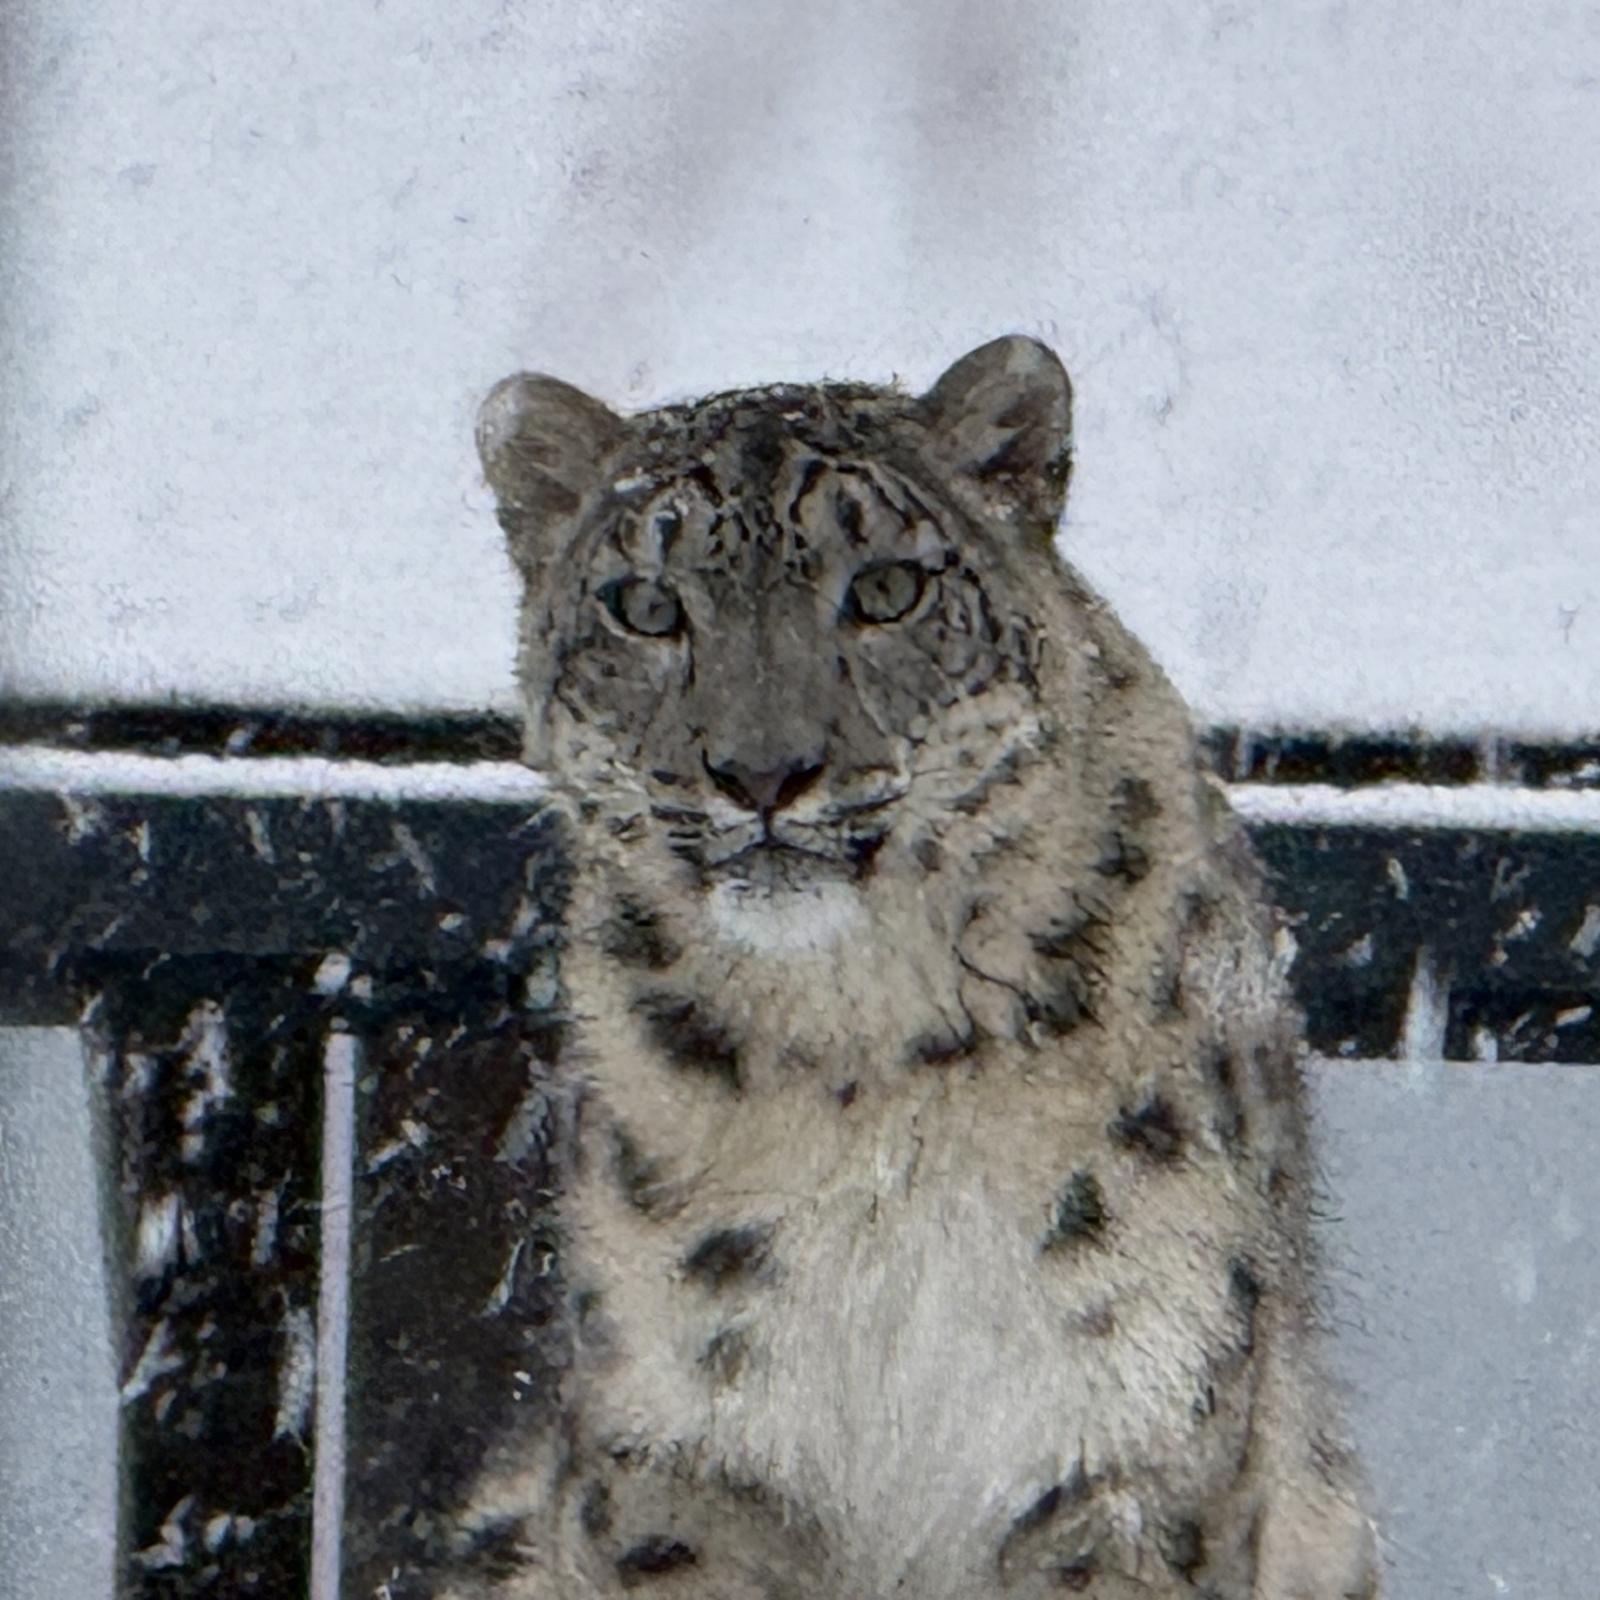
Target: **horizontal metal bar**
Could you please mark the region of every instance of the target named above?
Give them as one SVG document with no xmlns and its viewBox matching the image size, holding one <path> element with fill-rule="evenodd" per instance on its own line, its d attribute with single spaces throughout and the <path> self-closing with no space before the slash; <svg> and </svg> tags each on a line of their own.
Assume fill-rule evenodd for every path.
<svg viewBox="0 0 1600 1600">
<path fill-rule="evenodd" d="M 1590 833 L 1600 836 L 1600 790 L 1563 790 L 1484 784 L 1457 787 L 1400 783 L 1345 789 L 1324 785 L 1278 785 L 1247 783 L 1228 786 L 1229 802 L 1247 823 L 1326 828 L 1451 829 L 1503 833 Z"/>
<path fill-rule="evenodd" d="M 41 745 L 62 749 L 157 756 L 317 756 L 392 764 L 474 761 L 515 761 L 522 745 L 519 719 L 509 711 L 444 712 L 193 704 L 82 704 L 16 701 L 0 704 L 0 746 Z M 1217 772 L 1232 782 L 1332 785 L 1341 789 L 1394 781 L 1449 786 L 1504 782 L 1533 788 L 1600 787 L 1600 728 L 1578 738 L 1555 739 L 1529 734 L 1278 726 L 1269 728 L 1217 725 L 1201 731 L 1202 748 Z"/>
<path fill-rule="evenodd" d="M 526 804 L 548 791 L 543 776 L 514 761 L 380 763 L 356 759 L 313 757 L 221 757 L 209 755 L 150 756 L 123 752 L 73 751 L 44 746 L 0 747 L 0 790 L 81 796 L 275 797 L 401 800 L 459 799 L 484 804 Z"/>
<path fill-rule="evenodd" d="M 548 793 L 546 777 L 514 761 L 376 763 L 356 759 L 311 757 L 144 756 L 120 752 L 69 751 L 46 746 L 0 747 L 0 790 L 81 796 L 283 797 L 410 801 L 458 800 L 480 804 L 524 805 Z M 1247 782 L 1228 785 L 1230 801 L 1247 822 L 1323 827 L 1449 828 L 1512 832 L 1600 832 L 1600 788 L 1540 788 L 1503 784 L 1417 784 L 1398 782 L 1343 789 L 1333 785 Z"/>
</svg>

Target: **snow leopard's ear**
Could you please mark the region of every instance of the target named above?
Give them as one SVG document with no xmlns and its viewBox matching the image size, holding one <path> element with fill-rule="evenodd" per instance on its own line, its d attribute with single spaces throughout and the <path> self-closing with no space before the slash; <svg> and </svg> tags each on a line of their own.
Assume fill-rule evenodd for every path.
<svg viewBox="0 0 1600 1600">
<path fill-rule="evenodd" d="M 1022 336 L 1006 336 L 978 348 L 955 363 L 919 402 L 937 459 L 975 492 L 987 511 L 1048 543 L 1063 509 L 1071 462 L 1071 384 L 1059 358 L 1041 342 Z"/>
<path fill-rule="evenodd" d="M 539 545 L 550 526 L 572 515 L 599 476 L 602 463 L 624 436 L 625 422 L 597 400 L 563 381 L 541 375 L 517 374 L 498 383 L 481 404 L 476 425 L 476 443 L 487 480 L 494 491 L 514 560 L 525 575 L 532 575 L 541 553 Z"/>
</svg>

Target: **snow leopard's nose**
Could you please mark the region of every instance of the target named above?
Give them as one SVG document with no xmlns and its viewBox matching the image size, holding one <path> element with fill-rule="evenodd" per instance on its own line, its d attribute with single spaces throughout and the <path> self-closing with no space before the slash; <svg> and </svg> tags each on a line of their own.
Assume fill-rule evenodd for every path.
<svg viewBox="0 0 1600 1600">
<path fill-rule="evenodd" d="M 785 808 L 812 786 L 825 770 L 825 761 L 819 758 L 799 758 L 775 767 L 760 767 L 734 760 L 715 763 L 705 757 L 705 768 L 718 790 L 737 805 L 766 817 Z"/>
</svg>

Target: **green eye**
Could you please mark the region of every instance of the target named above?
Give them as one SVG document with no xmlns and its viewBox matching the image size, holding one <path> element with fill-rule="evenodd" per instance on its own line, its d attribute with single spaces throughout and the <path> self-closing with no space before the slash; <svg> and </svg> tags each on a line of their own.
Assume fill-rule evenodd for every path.
<svg viewBox="0 0 1600 1600">
<path fill-rule="evenodd" d="M 600 597 L 612 615 L 629 630 L 648 637 L 666 637 L 681 633 L 684 619 L 681 604 L 671 588 L 656 580 L 635 575 L 607 584 L 600 592 Z"/>
<path fill-rule="evenodd" d="M 926 571 L 914 562 L 890 562 L 871 566 L 858 573 L 848 591 L 847 611 L 858 623 L 879 624 L 895 621 L 906 615 L 920 599 L 926 583 Z"/>
</svg>

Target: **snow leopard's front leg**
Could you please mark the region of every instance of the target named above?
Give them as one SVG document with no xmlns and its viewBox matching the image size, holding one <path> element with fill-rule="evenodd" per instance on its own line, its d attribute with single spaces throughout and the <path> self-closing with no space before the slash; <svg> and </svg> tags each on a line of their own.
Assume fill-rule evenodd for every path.
<svg viewBox="0 0 1600 1600">
<path fill-rule="evenodd" d="M 1329 1420 L 1334 1413 L 1302 1328 L 1279 1326 L 1264 1344 L 1253 1418 L 1247 1492 L 1253 1503 L 1252 1537 L 1255 1548 L 1254 1600 L 1380 1600 L 1381 1576 L 1374 1526 L 1362 1508 L 1364 1496 L 1354 1456 L 1330 1431 Z"/>
</svg>

